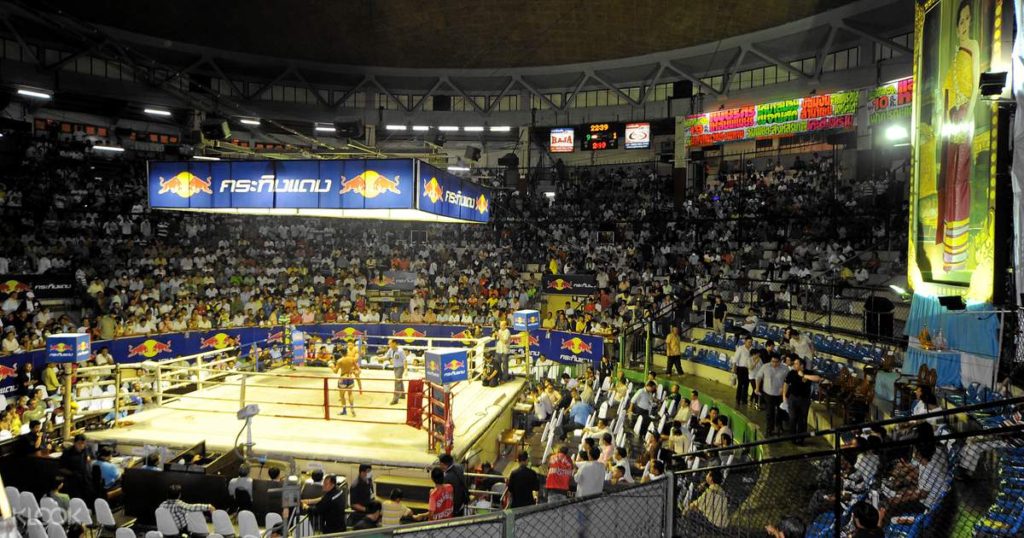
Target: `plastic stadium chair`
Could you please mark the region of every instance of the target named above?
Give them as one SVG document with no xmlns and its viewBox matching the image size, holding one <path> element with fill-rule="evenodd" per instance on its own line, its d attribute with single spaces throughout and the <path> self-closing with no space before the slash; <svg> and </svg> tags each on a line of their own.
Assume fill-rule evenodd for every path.
<svg viewBox="0 0 1024 538">
<path fill-rule="evenodd" d="M 49 523 L 55 523 L 62 526 L 67 522 L 67 513 L 62 509 L 60 507 L 55 499 L 51 497 L 43 497 L 40 501 L 40 507 L 42 511 L 48 514 Z"/>
<path fill-rule="evenodd" d="M 35 496 L 30 492 L 21 492 L 19 500 L 25 519 L 32 520 L 38 520 L 42 525 L 48 521 L 42 519 L 40 507 Z"/>
<path fill-rule="evenodd" d="M 242 538 L 260 538 L 261 536 L 255 515 L 251 511 L 243 510 L 238 513 L 239 535 Z"/>
<path fill-rule="evenodd" d="M 118 528 L 115 533 L 115 538 L 136 538 L 135 532 L 128 528 Z"/>
<path fill-rule="evenodd" d="M 39 520 L 35 519 L 29 519 L 27 523 L 27 528 L 28 538 L 48 538 L 47 532 L 44 526 Z"/>
<path fill-rule="evenodd" d="M 200 512 L 187 512 L 186 515 L 187 531 L 190 536 L 197 536 L 204 537 L 209 534 L 209 529 L 206 523 L 205 516 Z"/>
<path fill-rule="evenodd" d="M 179 536 L 181 534 L 169 510 L 165 508 L 157 508 L 155 511 L 155 519 L 158 531 L 165 537 Z"/>
<path fill-rule="evenodd" d="M 282 523 L 283 519 L 281 515 L 277 513 L 273 512 L 268 512 L 265 517 L 265 532 L 267 536 L 270 536 L 271 531 L 275 525 Z"/>
<path fill-rule="evenodd" d="M 112 530 L 118 527 L 117 523 L 109 506 L 109 505 L 105 499 L 97 498 L 94 503 L 94 507 L 96 522 L 102 529 L 107 529 Z"/>
<path fill-rule="evenodd" d="M 48 538 L 67 538 L 66 534 L 63 527 L 57 523 L 52 522 L 47 525 L 46 529 Z"/>
<path fill-rule="evenodd" d="M 15 487 L 11 486 L 6 486 L 5 490 L 12 512 L 18 516 L 21 508 L 20 503 L 20 494 L 19 490 Z"/>
</svg>

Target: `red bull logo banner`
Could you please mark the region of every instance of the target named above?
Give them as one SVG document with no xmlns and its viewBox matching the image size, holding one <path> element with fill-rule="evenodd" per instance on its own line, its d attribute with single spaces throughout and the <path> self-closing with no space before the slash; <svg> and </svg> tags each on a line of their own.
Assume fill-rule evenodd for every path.
<svg viewBox="0 0 1024 538">
<path fill-rule="evenodd" d="M 468 180 L 463 179 L 437 167 L 419 162 L 418 179 L 417 209 L 425 212 L 464 221 L 484 223 L 488 222 L 490 215 L 491 195 L 490 191 Z"/>
<path fill-rule="evenodd" d="M 424 358 L 426 363 L 425 376 L 429 382 L 437 384 L 448 384 L 468 380 L 468 352 L 464 349 L 451 348 L 453 349 L 434 349 L 426 351 Z"/>
<path fill-rule="evenodd" d="M 531 360 L 537 360 L 542 357 L 566 365 L 584 364 L 591 365 L 596 368 L 604 352 L 604 339 L 598 336 L 561 331 L 539 330 L 530 333 L 529 338 Z M 522 347 L 523 341 L 515 341 L 514 345 Z"/>
<path fill-rule="evenodd" d="M 74 282 L 73 275 L 53 274 L 48 273 L 44 275 L 0 275 L 0 296 L 6 296 L 17 292 L 22 299 L 27 292 L 32 292 L 37 299 L 64 298 L 74 296 Z"/>
<path fill-rule="evenodd" d="M 153 208 L 225 213 L 247 213 L 256 208 L 269 214 L 459 222 L 487 222 L 490 216 L 491 192 L 474 183 L 412 159 L 347 159 L 339 160 L 229 161 L 207 162 L 203 161 L 153 162 L 148 163 L 149 204 Z"/>
<path fill-rule="evenodd" d="M 46 362 L 57 363 L 74 363 L 89 360 L 91 349 L 89 334 L 79 333 L 66 333 L 64 334 L 56 334 L 48 336 L 46 342 Z"/>
<path fill-rule="evenodd" d="M 542 290 L 544 293 L 569 295 L 592 295 L 598 291 L 596 278 L 594 275 L 576 274 L 571 275 L 544 275 L 542 282 Z"/>
</svg>

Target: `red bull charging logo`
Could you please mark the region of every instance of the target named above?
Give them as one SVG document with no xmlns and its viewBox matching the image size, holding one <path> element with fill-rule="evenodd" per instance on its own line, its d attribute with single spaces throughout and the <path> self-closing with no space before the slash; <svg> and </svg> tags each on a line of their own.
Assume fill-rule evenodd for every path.
<svg viewBox="0 0 1024 538">
<path fill-rule="evenodd" d="M 6 379 L 6 378 L 15 376 L 17 373 L 17 364 L 14 364 L 13 367 L 6 366 L 4 365 L 0 365 L 0 380 Z"/>
<path fill-rule="evenodd" d="M 392 180 L 372 170 L 367 170 L 351 179 L 347 179 L 342 175 L 341 182 L 342 188 L 339 194 L 343 195 L 350 192 L 353 192 L 366 198 L 371 199 L 387 192 L 395 194 L 401 194 L 399 187 L 399 177 L 397 176 Z"/>
<path fill-rule="evenodd" d="M 142 356 L 146 358 L 151 358 L 159 354 L 173 352 L 169 341 L 165 343 L 152 339 L 148 339 L 137 345 L 128 349 L 128 357 L 130 358 L 138 356 Z"/>
<path fill-rule="evenodd" d="M 49 351 L 56 353 L 65 353 L 70 351 L 74 348 L 72 346 L 64 342 L 53 344 L 49 346 Z"/>
<path fill-rule="evenodd" d="M 487 212 L 489 207 L 489 204 L 485 196 L 481 194 L 477 200 L 476 205 L 476 209 L 479 213 L 483 214 Z"/>
<path fill-rule="evenodd" d="M 462 368 L 464 364 L 462 361 L 456 360 L 452 360 L 444 364 L 445 371 L 450 372 L 455 372 Z"/>
<path fill-rule="evenodd" d="M 233 344 L 231 336 L 225 333 L 217 333 L 202 340 L 200 344 L 200 349 L 207 349 L 211 348 L 216 349 L 222 349 Z"/>
<path fill-rule="evenodd" d="M 574 354 L 579 355 L 585 352 L 588 353 L 592 352 L 592 345 L 584 341 L 578 337 L 572 337 L 574 338 L 562 340 L 561 347 L 562 350 L 568 350 Z"/>
<path fill-rule="evenodd" d="M 473 338 L 472 332 L 471 334 L 468 330 L 464 330 L 459 332 L 451 334 L 451 338 L 462 340 L 464 345 L 471 346 L 472 342 L 469 340 Z"/>
<path fill-rule="evenodd" d="M 28 284 L 14 280 L 8 280 L 8 281 L 0 283 L 0 292 L 8 294 L 15 292 L 23 293 L 24 292 L 31 291 L 32 287 Z"/>
<path fill-rule="evenodd" d="M 161 187 L 158 194 L 172 193 L 186 199 L 191 197 L 199 193 L 212 194 L 213 192 L 211 188 L 212 178 L 208 178 L 204 180 L 187 171 L 183 171 L 174 176 L 169 179 L 159 178 Z"/>
<path fill-rule="evenodd" d="M 558 291 L 561 291 L 574 288 L 572 282 L 559 278 L 553 280 L 548 283 L 547 287 L 554 289 Z"/>
<path fill-rule="evenodd" d="M 393 332 L 393 336 L 405 337 L 403 339 L 406 343 L 410 343 L 418 338 L 422 338 L 426 336 L 426 334 L 420 331 L 410 327 L 397 331 Z"/>
<path fill-rule="evenodd" d="M 423 191 L 423 195 L 431 201 L 431 202 L 436 204 L 443 196 L 444 192 L 436 178 L 431 176 L 430 180 L 424 183 Z"/>
<path fill-rule="evenodd" d="M 362 331 L 353 327 L 346 327 L 332 333 L 331 338 L 335 340 L 351 341 L 366 334 Z"/>
</svg>

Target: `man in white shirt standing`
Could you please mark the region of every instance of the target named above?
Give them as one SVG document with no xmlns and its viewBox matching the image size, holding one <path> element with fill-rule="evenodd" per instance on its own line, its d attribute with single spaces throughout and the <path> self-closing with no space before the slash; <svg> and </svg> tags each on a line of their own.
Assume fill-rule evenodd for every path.
<svg viewBox="0 0 1024 538">
<path fill-rule="evenodd" d="M 732 359 L 732 370 L 736 377 L 736 393 L 735 397 L 737 405 L 746 405 L 748 401 L 749 374 L 752 363 L 751 351 L 753 342 L 752 337 L 748 335 L 743 337 L 742 344 L 738 346 Z"/>
<path fill-rule="evenodd" d="M 508 328 L 508 324 L 507 320 L 501 320 L 499 326 L 499 330 L 495 333 L 496 343 L 495 349 L 497 356 L 500 369 L 500 375 L 503 381 L 507 381 L 511 376 L 509 370 L 509 342 L 511 334 Z"/>
<path fill-rule="evenodd" d="M 782 390 L 789 368 L 782 364 L 778 355 L 772 354 L 769 363 L 764 365 L 759 369 L 754 378 L 755 386 L 755 394 L 763 395 L 767 418 L 767 435 L 771 436 L 782 429 L 779 418 L 780 406 L 782 402 Z"/>
<path fill-rule="evenodd" d="M 656 390 L 656 383 L 653 381 L 648 381 L 643 390 L 637 390 L 630 402 L 630 414 L 638 415 L 637 420 L 642 420 L 641 433 L 641 438 L 646 434 L 650 426 L 651 416 L 651 412 L 654 406 L 654 394 Z"/>
<path fill-rule="evenodd" d="M 594 495 L 598 495 L 603 492 L 605 473 L 605 466 L 599 461 L 600 451 L 597 447 L 592 447 L 590 452 L 581 449 L 577 461 L 578 469 L 574 476 L 577 485 L 576 494 L 576 498 L 584 497 Z"/>
<path fill-rule="evenodd" d="M 394 395 L 390 405 L 394 405 L 398 403 L 399 399 L 404 399 L 405 397 L 403 380 L 406 363 L 406 357 L 405 353 L 398 345 L 396 339 L 391 339 L 388 343 L 388 349 L 385 353 L 385 359 L 391 361 L 394 371 L 395 382 L 394 387 Z"/>
</svg>

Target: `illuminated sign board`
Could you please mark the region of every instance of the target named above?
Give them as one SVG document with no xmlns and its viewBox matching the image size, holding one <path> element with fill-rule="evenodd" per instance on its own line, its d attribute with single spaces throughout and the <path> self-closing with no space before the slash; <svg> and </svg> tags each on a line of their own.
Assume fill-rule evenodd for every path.
<svg viewBox="0 0 1024 538">
<path fill-rule="evenodd" d="M 868 104 L 869 125 L 874 125 L 891 121 L 906 119 L 911 116 L 914 87 L 914 77 L 908 77 L 878 87 L 873 89 L 869 95 Z"/>
<path fill-rule="evenodd" d="M 627 123 L 625 127 L 625 149 L 649 149 L 651 146 L 651 132 L 649 123 L 644 122 L 642 123 Z"/>
<path fill-rule="evenodd" d="M 619 133 L 618 125 L 606 123 L 589 124 L 585 128 L 585 134 L 581 142 L 581 149 L 585 151 L 587 150 L 596 151 L 612 149 L 618 149 Z"/>
<path fill-rule="evenodd" d="M 684 123 L 690 146 L 695 147 L 712 145 L 725 142 L 761 138 L 770 138 L 808 132 L 853 128 L 859 97 L 859 91 L 850 91 L 742 107 L 689 116 Z"/>
<path fill-rule="evenodd" d="M 550 152 L 555 153 L 569 153 L 575 151 L 574 128 L 553 128 L 550 132 L 550 138 L 549 142 Z"/>
</svg>

